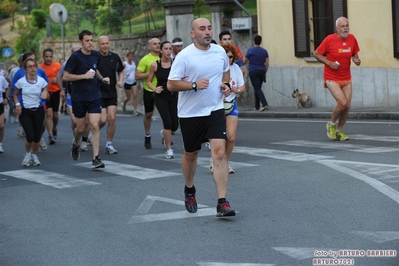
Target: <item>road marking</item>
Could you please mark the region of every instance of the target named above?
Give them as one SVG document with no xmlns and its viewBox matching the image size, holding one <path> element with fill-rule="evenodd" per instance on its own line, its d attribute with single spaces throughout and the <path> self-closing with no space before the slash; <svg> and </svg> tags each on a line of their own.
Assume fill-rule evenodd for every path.
<svg viewBox="0 0 399 266">
<path fill-rule="evenodd" d="M 397 231 L 369 231 L 371 232 L 365 231 L 352 231 L 351 233 L 365 238 L 369 240 L 373 241 L 377 243 L 382 243 L 390 241 L 399 239 L 399 232 Z"/>
<path fill-rule="evenodd" d="M 318 160 L 334 158 L 333 156 L 318 155 L 302 153 L 284 151 L 268 149 L 257 148 L 245 147 L 235 146 L 234 151 L 234 153 L 239 153 L 246 154 L 254 156 L 258 156 L 284 160 L 300 162 L 307 161 L 316 161 Z"/>
<path fill-rule="evenodd" d="M 203 266 L 274 266 L 277 264 L 267 264 L 249 263 L 229 263 L 211 262 L 197 262 L 198 265 Z"/>
<path fill-rule="evenodd" d="M 291 140 L 293 141 L 275 142 L 270 143 L 272 144 L 287 145 L 292 146 L 296 146 L 310 148 L 334 149 L 354 152 L 367 153 L 376 153 L 395 152 L 399 151 L 399 148 L 383 147 L 375 147 L 364 145 L 360 145 L 350 144 L 346 142 L 339 141 L 329 142 L 320 142 L 301 140 Z"/>
<path fill-rule="evenodd" d="M 131 218 L 128 223 L 131 224 L 148 222 L 172 220 L 190 218 L 200 217 L 207 216 L 216 216 L 216 207 L 209 207 L 205 205 L 198 204 L 198 211 L 195 213 L 189 213 L 186 211 L 179 211 L 163 213 L 153 214 L 148 214 L 148 213 L 155 202 L 159 201 L 168 203 L 180 206 L 185 206 L 184 201 L 167 198 L 149 195 L 148 195 L 140 205 Z"/>
<path fill-rule="evenodd" d="M 368 140 L 375 141 L 392 142 L 399 142 L 399 136 L 373 136 L 360 134 L 356 134 L 354 135 L 350 135 L 351 139 Z"/>
<path fill-rule="evenodd" d="M 315 257 L 314 256 L 314 252 L 317 250 L 334 250 L 336 249 L 331 249 L 311 248 L 305 248 L 285 247 L 272 247 L 273 249 L 278 251 L 288 256 L 298 260 L 306 259 Z"/>
<path fill-rule="evenodd" d="M 173 159 L 166 159 L 163 155 L 159 154 L 155 155 L 142 156 L 144 157 L 159 160 L 177 163 L 181 166 L 181 161 L 182 155 L 180 154 L 175 154 L 175 158 Z M 229 165 L 236 169 L 244 168 L 249 167 L 254 167 L 261 166 L 258 164 L 245 163 L 233 161 L 229 161 Z M 198 157 L 197 160 L 197 166 L 205 168 L 209 168 L 210 162 L 210 154 L 209 152 L 209 157 Z"/>
<path fill-rule="evenodd" d="M 162 170 L 158 170 L 149 168 L 146 168 L 130 164 L 125 164 L 102 160 L 105 165 L 105 168 L 102 168 L 101 171 L 113 174 L 114 175 L 126 176 L 129 177 L 144 180 L 156 178 L 161 178 L 173 176 L 179 176 L 183 173 L 170 172 Z M 87 168 L 91 167 L 91 163 L 87 162 L 75 164 L 81 167 Z"/>
<path fill-rule="evenodd" d="M 24 169 L 24 170 L 9 171 L 5 172 L 1 172 L 0 174 L 7 175 L 16 178 L 34 182 L 60 189 L 70 188 L 75 187 L 89 186 L 96 185 L 101 185 L 101 183 L 80 179 L 75 178 L 65 175 L 47 171 L 41 170 Z"/>
<path fill-rule="evenodd" d="M 395 171 L 399 171 L 399 166 L 394 165 L 365 163 L 360 162 L 356 162 L 350 161 L 352 162 L 333 160 L 324 160 L 316 162 L 325 165 L 331 168 L 353 177 L 366 183 L 390 198 L 399 204 L 399 192 L 385 184 L 360 172 L 350 169 L 349 167 L 354 167 L 363 171 L 367 172 L 368 165 L 375 170 L 376 166 L 388 168 L 395 169 Z M 348 167 L 343 166 L 343 165 L 347 165 Z"/>
</svg>

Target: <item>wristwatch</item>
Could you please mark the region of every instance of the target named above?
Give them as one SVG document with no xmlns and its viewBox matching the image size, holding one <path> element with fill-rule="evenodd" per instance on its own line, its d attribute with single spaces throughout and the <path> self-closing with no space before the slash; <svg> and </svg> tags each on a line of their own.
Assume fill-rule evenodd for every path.
<svg viewBox="0 0 399 266">
<path fill-rule="evenodd" d="M 197 86 L 196 82 L 194 82 L 191 84 L 191 88 L 196 92 L 197 90 Z"/>
</svg>

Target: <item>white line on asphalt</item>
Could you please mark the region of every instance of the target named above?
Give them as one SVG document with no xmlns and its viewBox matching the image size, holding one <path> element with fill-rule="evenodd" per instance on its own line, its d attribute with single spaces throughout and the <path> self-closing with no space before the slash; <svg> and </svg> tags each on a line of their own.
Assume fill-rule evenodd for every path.
<svg viewBox="0 0 399 266">
<path fill-rule="evenodd" d="M 358 134 L 354 134 L 356 135 L 350 135 L 351 139 L 368 140 L 374 141 L 391 142 L 399 142 L 399 136 L 377 136 Z"/>
<path fill-rule="evenodd" d="M 173 172 L 142 167 L 130 164 L 126 164 L 118 163 L 110 161 L 105 161 L 104 159 L 105 168 L 102 168 L 101 171 L 109 173 L 115 175 L 125 176 L 139 179 L 144 180 L 156 178 L 161 178 L 173 176 L 181 176 L 182 173 Z M 87 162 L 75 164 L 78 166 L 88 168 L 91 166 L 91 163 Z"/>
<path fill-rule="evenodd" d="M 399 239 L 399 232 L 397 231 L 352 231 L 351 233 L 365 238 L 369 240 L 373 241 L 377 243 L 382 243 L 390 241 Z"/>
<path fill-rule="evenodd" d="M 302 153 L 284 151 L 268 149 L 258 148 L 245 147 L 239 146 L 235 146 L 234 151 L 234 153 L 239 153 L 246 154 L 254 156 L 268 157 L 269 158 L 285 160 L 300 162 L 307 161 L 313 161 L 325 159 L 334 158 L 333 156 L 318 155 Z"/>
<path fill-rule="evenodd" d="M 310 147 L 315 148 L 332 149 L 349 151 L 353 152 L 368 153 L 376 153 L 395 152 L 399 151 L 399 148 L 383 147 L 375 147 L 364 145 L 360 145 L 352 144 L 345 142 L 340 142 L 336 141 L 332 142 L 321 142 L 301 140 L 291 140 L 293 141 L 275 142 L 270 143 L 273 144 L 295 146 L 310 148 Z"/>
<path fill-rule="evenodd" d="M 300 123 L 325 123 L 328 121 L 324 119 L 317 119 L 319 120 L 311 119 L 313 120 L 305 119 L 279 119 L 261 118 L 263 119 L 257 118 L 239 118 L 239 120 L 244 122 L 244 121 L 265 122 L 279 122 Z M 360 120 L 351 120 L 346 122 L 346 124 L 382 124 L 395 125 L 399 125 L 399 122 L 391 120 L 380 121 Z"/>
<path fill-rule="evenodd" d="M 332 249 L 312 248 L 306 248 L 286 247 L 272 247 L 273 249 L 278 251 L 286 255 L 296 259 L 299 260 L 311 258 L 315 257 L 314 254 L 316 250 L 334 250 L 336 249 Z"/>
<path fill-rule="evenodd" d="M 211 262 L 197 262 L 198 265 L 203 266 L 274 266 L 277 264 L 267 264 L 249 263 L 229 263 Z"/>
<path fill-rule="evenodd" d="M 23 170 L 9 171 L 5 172 L 1 172 L 0 174 L 7 175 L 15 178 L 22 179 L 38 183 L 56 188 L 61 189 L 76 187 L 97 185 L 101 185 L 101 183 L 80 179 L 74 178 L 66 175 L 40 170 L 25 169 Z"/>
<path fill-rule="evenodd" d="M 366 183 L 390 198 L 399 204 L 399 192 L 379 181 L 366 175 L 341 165 L 346 164 L 352 165 L 357 164 L 370 165 L 374 166 L 379 164 L 364 163 L 352 162 L 347 162 L 335 160 L 321 160 L 316 162 L 325 165 L 331 168 L 353 177 Z M 398 167 L 395 165 L 383 165 L 386 167 Z"/>
</svg>

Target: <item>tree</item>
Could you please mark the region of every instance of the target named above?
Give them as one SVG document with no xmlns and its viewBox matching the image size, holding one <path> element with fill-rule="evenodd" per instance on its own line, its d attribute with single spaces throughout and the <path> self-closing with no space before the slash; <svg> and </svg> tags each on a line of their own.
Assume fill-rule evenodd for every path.
<svg viewBox="0 0 399 266">
<path fill-rule="evenodd" d="M 20 4 L 13 0 L 2 0 L 0 3 L 0 8 L 2 11 L 2 12 L 10 14 L 12 21 L 12 28 L 16 27 L 15 26 L 15 15 L 20 9 Z"/>
<path fill-rule="evenodd" d="M 32 21 L 32 26 L 38 28 L 38 29 L 42 29 L 46 27 L 46 20 L 48 16 L 46 12 L 44 10 L 38 9 L 34 9 L 31 11 Z"/>
<path fill-rule="evenodd" d="M 98 6 L 97 12 L 95 14 L 96 19 L 101 27 L 105 29 L 108 27 L 109 29 L 109 34 L 116 34 L 121 33 L 123 22 L 122 16 L 116 10 L 109 6 Z"/>
</svg>

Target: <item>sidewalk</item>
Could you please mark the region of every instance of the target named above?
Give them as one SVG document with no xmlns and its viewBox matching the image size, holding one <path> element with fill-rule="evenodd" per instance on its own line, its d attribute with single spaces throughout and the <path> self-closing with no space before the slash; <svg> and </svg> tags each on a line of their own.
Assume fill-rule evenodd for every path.
<svg viewBox="0 0 399 266">
<path fill-rule="evenodd" d="M 297 109 L 294 107 L 271 107 L 267 110 L 262 112 L 253 110 L 253 107 L 239 106 L 239 118 L 297 118 L 330 119 L 332 113 L 333 107 L 316 107 L 306 108 L 300 107 Z M 349 119 L 392 120 L 399 120 L 399 107 L 352 107 L 349 114 Z M 126 114 L 132 114 L 133 110 L 131 105 L 128 104 Z M 122 114 L 122 108 L 118 105 L 118 113 Z M 143 112 L 143 106 L 139 106 L 138 111 Z M 154 115 L 159 116 L 158 112 L 155 108 Z"/>
</svg>

